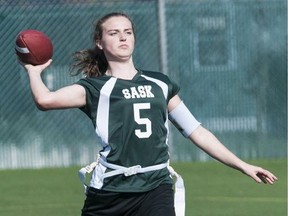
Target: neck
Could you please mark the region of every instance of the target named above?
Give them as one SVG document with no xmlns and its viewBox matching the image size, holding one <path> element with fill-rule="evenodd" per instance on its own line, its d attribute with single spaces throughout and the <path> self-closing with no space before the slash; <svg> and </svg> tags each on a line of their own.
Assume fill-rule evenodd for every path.
<svg viewBox="0 0 288 216">
<path fill-rule="evenodd" d="M 135 68 L 132 60 L 128 62 L 109 62 L 109 65 L 107 71 L 106 70 L 106 75 L 111 76 L 113 76 L 117 78 L 125 79 L 129 80 L 133 78 L 137 72 L 136 68 Z"/>
</svg>

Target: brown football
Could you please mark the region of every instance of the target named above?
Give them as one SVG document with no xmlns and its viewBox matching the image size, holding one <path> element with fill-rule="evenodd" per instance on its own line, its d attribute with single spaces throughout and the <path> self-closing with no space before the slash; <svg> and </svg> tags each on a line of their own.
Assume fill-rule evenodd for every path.
<svg viewBox="0 0 288 216">
<path fill-rule="evenodd" d="M 32 29 L 28 29 L 20 32 L 17 36 L 15 45 L 15 49 L 16 53 L 22 62 L 34 65 L 38 65 L 46 63 L 48 60 L 52 58 L 53 54 L 53 45 L 51 39 L 44 33 L 40 31 Z"/>
</svg>

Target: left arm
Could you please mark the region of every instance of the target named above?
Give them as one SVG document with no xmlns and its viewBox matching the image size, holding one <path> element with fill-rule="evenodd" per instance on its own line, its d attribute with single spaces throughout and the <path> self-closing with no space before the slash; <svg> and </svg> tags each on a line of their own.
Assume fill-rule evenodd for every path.
<svg viewBox="0 0 288 216">
<path fill-rule="evenodd" d="M 239 158 L 224 146 L 211 132 L 200 125 L 187 137 L 197 146 L 212 157 L 226 165 L 233 168 L 238 170 L 249 176 L 257 182 L 260 183 L 262 182 L 272 184 L 277 180 L 277 177 L 267 170 L 260 167 L 249 164 L 245 162 Z M 181 100 L 176 94 L 169 102 L 168 107 L 169 113 L 180 104 Z"/>
<path fill-rule="evenodd" d="M 272 184 L 278 178 L 267 170 L 263 169 L 263 168 L 252 165 L 245 162 L 239 158 L 229 150 L 209 131 L 200 125 L 189 137 L 192 142 L 208 154 L 214 158 L 228 166 L 238 170 L 249 176 L 257 182 L 260 183 L 262 182 Z"/>
</svg>

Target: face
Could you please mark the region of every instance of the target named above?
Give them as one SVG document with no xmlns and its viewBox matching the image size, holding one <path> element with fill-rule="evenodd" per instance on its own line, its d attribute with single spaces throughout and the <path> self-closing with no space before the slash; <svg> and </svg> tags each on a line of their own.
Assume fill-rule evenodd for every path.
<svg viewBox="0 0 288 216">
<path fill-rule="evenodd" d="M 105 21 L 102 25 L 102 38 L 96 41 L 96 45 L 103 50 L 108 61 L 125 61 L 131 58 L 134 48 L 135 39 L 134 34 L 131 23 L 126 17 L 120 16 L 115 16 L 117 17 L 112 17 Z"/>
</svg>

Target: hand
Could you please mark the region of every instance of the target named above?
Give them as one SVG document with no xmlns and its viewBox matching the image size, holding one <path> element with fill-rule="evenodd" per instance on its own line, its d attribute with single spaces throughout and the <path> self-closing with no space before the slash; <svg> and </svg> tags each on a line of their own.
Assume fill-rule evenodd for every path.
<svg viewBox="0 0 288 216">
<path fill-rule="evenodd" d="M 246 166 L 244 170 L 243 168 L 243 172 L 247 175 L 254 179 L 257 183 L 261 183 L 262 182 L 266 184 L 268 183 L 272 185 L 274 182 L 278 180 L 276 176 L 269 171 L 264 169 L 260 167 L 255 166 L 247 164 L 247 168 Z"/>
<path fill-rule="evenodd" d="M 23 66 L 28 73 L 37 73 L 41 74 L 42 72 L 43 71 L 51 64 L 52 60 L 52 59 L 49 60 L 45 63 L 41 65 L 36 65 L 36 66 L 22 62 L 20 59 L 18 60 L 20 65 Z"/>
</svg>

